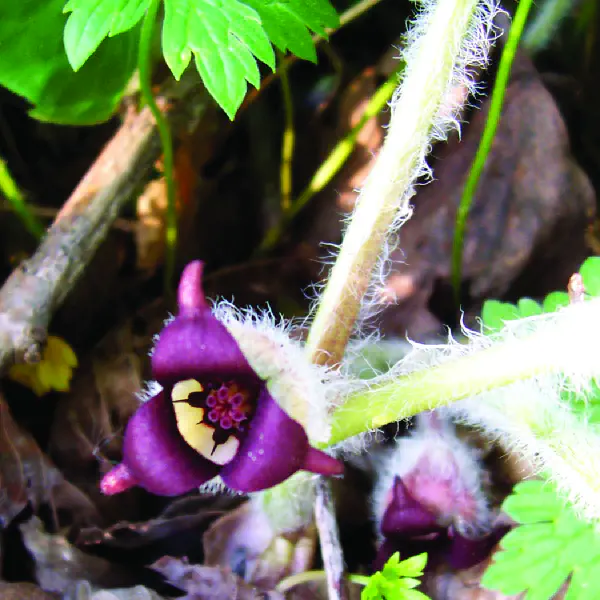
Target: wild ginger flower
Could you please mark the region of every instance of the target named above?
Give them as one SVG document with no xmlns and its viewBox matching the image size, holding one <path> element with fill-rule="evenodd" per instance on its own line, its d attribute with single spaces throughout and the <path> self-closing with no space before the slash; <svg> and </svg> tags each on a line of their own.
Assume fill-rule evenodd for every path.
<svg viewBox="0 0 600 600">
<path fill-rule="evenodd" d="M 492 527 L 492 516 L 482 490 L 482 470 L 472 451 L 456 435 L 451 424 L 435 412 L 418 415 L 416 429 L 410 437 L 401 439 L 385 464 L 374 497 L 375 514 L 382 538 L 375 565 L 378 570 L 394 552 L 400 551 L 404 556 L 429 552 L 428 567 L 435 566 L 436 562 L 445 561 L 454 569 L 464 569 L 476 564 L 485 558 L 506 530 Z"/>
<path fill-rule="evenodd" d="M 343 467 L 336 459 L 310 446 L 305 429 L 284 411 L 269 391 L 266 384 L 253 369 L 230 332 L 212 313 L 204 297 L 201 284 L 203 263 L 196 261 L 187 266 L 181 278 L 178 291 L 179 314 L 160 332 L 151 360 L 152 374 L 163 389 L 139 407 L 127 425 L 123 448 L 123 461 L 104 476 L 100 487 L 105 494 L 119 493 L 132 486 L 138 485 L 157 495 L 178 495 L 198 487 L 218 475 L 229 488 L 245 493 L 266 489 L 278 484 L 300 470 L 329 475 L 342 474 Z"/>
</svg>

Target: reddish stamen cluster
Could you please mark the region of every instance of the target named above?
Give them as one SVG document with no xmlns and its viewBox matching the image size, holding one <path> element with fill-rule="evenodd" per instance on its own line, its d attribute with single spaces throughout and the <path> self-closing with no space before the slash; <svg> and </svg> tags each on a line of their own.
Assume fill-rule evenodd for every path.
<svg viewBox="0 0 600 600">
<path fill-rule="evenodd" d="M 232 429 L 243 432 L 245 428 L 242 423 L 250 418 L 253 408 L 250 398 L 250 394 L 233 381 L 229 381 L 221 384 L 218 388 L 215 387 L 208 392 L 205 401 L 205 406 L 209 409 L 205 414 L 204 422 L 213 426 L 220 427 L 223 431 L 228 431 Z"/>
</svg>

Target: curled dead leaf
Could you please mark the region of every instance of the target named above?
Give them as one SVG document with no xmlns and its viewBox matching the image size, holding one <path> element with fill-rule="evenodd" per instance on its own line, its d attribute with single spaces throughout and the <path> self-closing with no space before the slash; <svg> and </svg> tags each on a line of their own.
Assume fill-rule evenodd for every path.
<svg viewBox="0 0 600 600">
<path fill-rule="evenodd" d="M 283 595 L 277 592 L 261 590 L 252 585 L 245 582 L 233 573 L 229 568 L 198 565 L 190 565 L 186 561 L 164 556 L 152 566 L 155 570 L 159 572 L 172 584 L 187 592 L 184 600 L 213 600 L 217 599 L 256 600 L 284 600 Z"/>
</svg>

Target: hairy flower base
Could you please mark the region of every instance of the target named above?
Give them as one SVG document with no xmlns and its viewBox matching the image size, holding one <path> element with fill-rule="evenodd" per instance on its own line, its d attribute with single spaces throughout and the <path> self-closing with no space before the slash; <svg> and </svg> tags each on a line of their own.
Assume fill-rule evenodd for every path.
<svg viewBox="0 0 600 600">
<path fill-rule="evenodd" d="M 245 493 L 262 490 L 277 485 L 299 470 L 328 475 L 341 475 L 344 466 L 329 455 L 311 447 L 303 427 L 283 410 L 269 392 L 265 382 L 254 372 L 231 334 L 212 314 L 204 298 L 201 287 L 202 263 L 194 262 L 186 267 L 179 286 L 179 315 L 162 330 L 152 357 L 152 373 L 163 389 L 140 407 L 128 424 L 125 434 L 122 463 L 109 472 L 100 485 L 105 494 L 119 493 L 136 484 L 158 495 L 179 495 L 200 486 L 217 475 L 232 489 Z"/>
</svg>

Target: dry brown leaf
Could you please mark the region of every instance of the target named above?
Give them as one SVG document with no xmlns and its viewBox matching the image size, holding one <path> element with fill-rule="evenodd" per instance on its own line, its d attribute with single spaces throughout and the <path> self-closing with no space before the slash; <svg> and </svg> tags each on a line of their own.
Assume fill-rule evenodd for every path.
<svg viewBox="0 0 600 600">
<path fill-rule="evenodd" d="M 0 582 L 0 600 L 56 600 L 56 596 L 46 593 L 37 586 L 31 583 L 23 582 L 14 583 Z"/>
<path fill-rule="evenodd" d="M 257 503 L 249 501 L 215 521 L 205 534 L 203 540 L 205 555 L 205 563 L 209 566 L 219 566 L 229 568 L 249 582 L 266 589 L 271 589 L 284 577 L 310 569 L 314 560 L 316 548 L 316 531 L 312 525 L 303 530 L 285 535 L 277 535 L 271 526 L 266 516 Z"/>
<path fill-rule="evenodd" d="M 63 600 L 164 600 L 162 596 L 153 591 L 141 585 L 129 588 L 120 588 L 108 590 L 94 590 L 88 581 L 80 581 L 75 584 L 72 589 L 63 596 Z"/>
<path fill-rule="evenodd" d="M 282 595 L 276 592 L 260 590 L 236 576 L 227 568 L 198 565 L 190 565 L 186 561 L 168 557 L 164 557 L 151 566 L 162 575 L 171 583 L 188 593 L 183 600 L 214 600 L 218 599 L 245 600 L 284 600 Z"/>
<path fill-rule="evenodd" d="M 90 356 L 84 358 L 72 382 L 70 391 L 62 397 L 56 409 L 50 433 L 49 452 L 69 480 L 75 482 L 93 498 L 103 513 L 113 507 L 124 509 L 115 518 L 127 518 L 131 516 L 127 509 L 131 501 L 135 500 L 136 494 L 129 495 L 125 498 L 109 498 L 100 495 L 98 483 L 102 474 L 112 467 L 111 461 L 120 459 L 122 436 L 126 422 L 140 404 L 136 394 L 142 387 L 140 352 L 133 334 L 131 321 L 121 324 L 108 334 L 92 352 Z"/>
<path fill-rule="evenodd" d="M 64 593 L 71 588 L 78 580 L 85 580 L 98 587 L 122 587 L 136 583 L 133 578 L 125 569 L 104 559 L 86 554 L 73 546 L 61 535 L 54 535 L 46 533 L 40 520 L 35 517 L 19 526 L 25 546 L 35 561 L 35 571 L 37 582 L 43 590 L 50 592 Z"/>
<path fill-rule="evenodd" d="M 74 519 L 84 522 L 94 521 L 97 510 L 84 493 L 63 478 L 61 473 L 41 451 L 34 438 L 16 424 L 4 399 L 0 395 L 0 454 L 2 458 L 0 465 L 1 494 L 0 499 L 0 519 L 4 527 L 30 503 L 35 511 L 41 504 L 48 503 L 56 511 L 62 508 L 77 515 Z"/>
<path fill-rule="evenodd" d="M 221 515 L 233 505 L 237 504 L 238 499 L 227 496 L 188 496 L 173 501 L 163 513 L 156 518 L 148 521 L 132 523 L 122 521 L 105 529 L 95 528 L 85 528 L 80 531 L 75 543 L 81 550 L 88 548 L 97 555 L 110 556 L 111 560 L 129 560 L 138 564 L 150 564 L 166 554 L 180 556 L 184 555 L 194 562 L 203 560 L 202 548 L 199 541 L 213 519 Z"/>
</svg>

